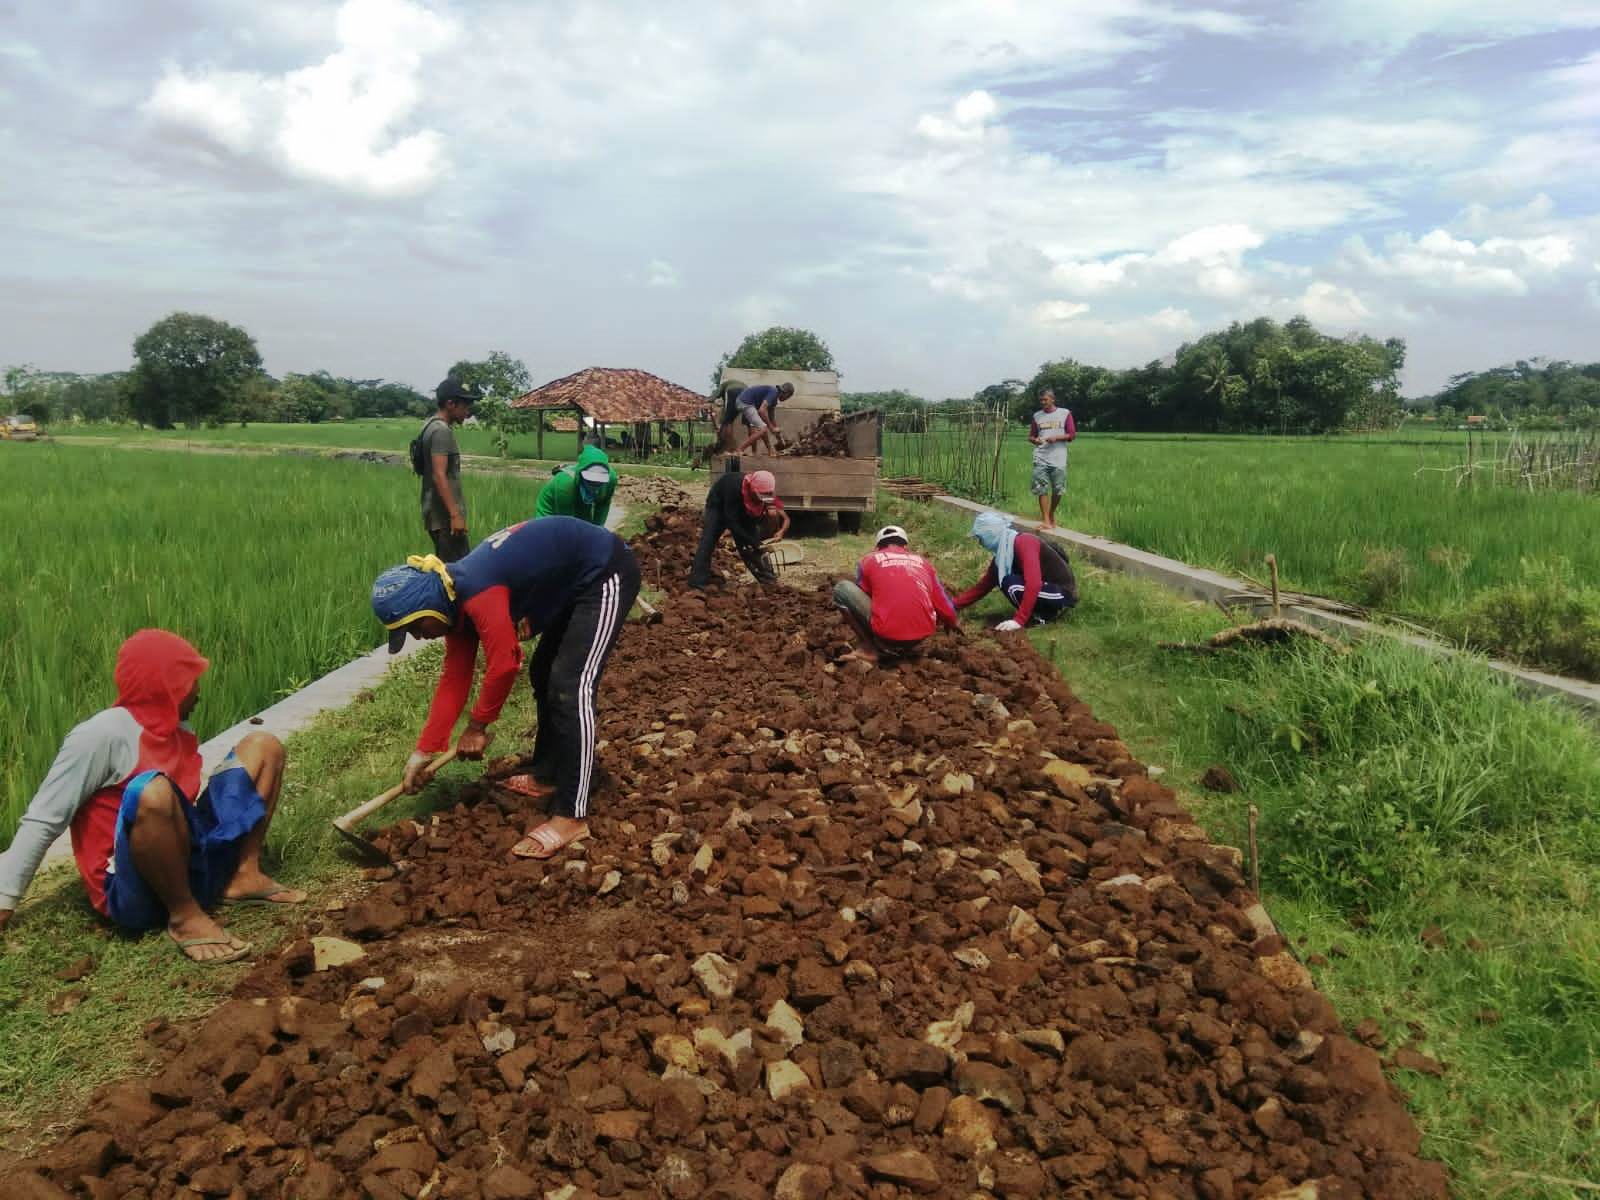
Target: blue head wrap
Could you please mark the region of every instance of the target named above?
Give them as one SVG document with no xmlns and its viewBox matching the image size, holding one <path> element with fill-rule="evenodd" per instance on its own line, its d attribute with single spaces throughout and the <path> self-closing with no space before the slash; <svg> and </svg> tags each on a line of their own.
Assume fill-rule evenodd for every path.
<svg viewBox="0 0 1600 1200">
<path fill-rule="evenodd" d="M 455 616 L 454 585 L 443 562 L 434 556 L 410 556 L 405 564 L 386 569 L 374 581 L 370 598 L 374 613 L 389 632 L 389 649 L 392 654 L 404 644 L 409 623 L 421 617 L 435 617 L 449 625 L 453 624 Z"/>
<path fill-rule="evenodd" d="M 993 512 L 983 512 L 975 518 L 971 531 L 972 536 L 993 555 L 997 573 L 997 580 L 1003 580 L 1012 573 L 1014 548 L 1017 532 L 1001 514 Z"/>
</svg>

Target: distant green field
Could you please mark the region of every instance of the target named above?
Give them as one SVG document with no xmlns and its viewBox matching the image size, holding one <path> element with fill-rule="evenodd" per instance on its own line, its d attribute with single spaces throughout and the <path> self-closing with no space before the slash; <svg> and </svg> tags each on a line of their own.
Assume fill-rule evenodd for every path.
<svg viewBox="0 0 1600 1200">
<path fill-rule="evenodd" d="M 1545 570 L 1580 581 L 1600 581 L 1600 498 L 1573 493 L 1530 493 L 1483 484 L 1458 486 L 1454 468 L 1466 458 L 1466 435 L 1440 434 L 1307 439 L 1265 437 L 1081 435 L 1071 447 L 1068 487 L 1058 514 L 1059 523 L 1201 566 L 1264 578 L 1263 556 L 1276 553 L 1285 586 L 1347 599 L 1431 621 L 1453 611 L 1480 593 Z M 1019 435 L 1008 437 L 1002 450 L 1002 506 L 1018 514 L 1039 515 L 1029 488 L 1032 447 Z M 886 450 L 887 473 L 916 466 L 911 438 L 890 436 Z"/>
<path fill-rule="evenodd" d="M 194 721 L 202 739 L 244 718 L 292 689 L 380 643 L 381 630 L 368 607 L 368 589 L 377 570 L 429 548 L 419 518 L 416 480 L 408 473 L 352 462 L 134 452 L 78 446 L 0 443 L 0 555 L 9 576 L 0 604 L 0 844 L 4 844 L 68 728 L 113 701 L 112 670 L 117 645 L 137 628 L 160 625 L 188 637 L 212 662 Z M 474 475 L 466 489 L 474 538 L 531 514 L 535 483 L 522 476 Z"/>
<path fill-rule="evenodd" d="M 132 426 L 83 425 L 54 427 L 49 433 L 70 438 L 93 437 L 119 441 L 142 441 L 185 446 L 349 448 L 404 452 L 421 426 L 421 421 L 404 418 L 382 418 L 313 424 L 299 423 L 254 423 L 249 425 L 160 431 Z M 456 429 L 457 442 L 464 455 L 498 456 L 490 431 L 474 426 L 461 426 Z M 544 458 L 568 461 L 576 457 L 579 448 L 578 433 L 547 431 L 544 440 Z M 509 439 L 509 457 L 529 459 L 539 458 L 537 434 L 518 434 Z M 710 427 L 697 428 L 697 440 L 709 435 Z"/>
</svg>

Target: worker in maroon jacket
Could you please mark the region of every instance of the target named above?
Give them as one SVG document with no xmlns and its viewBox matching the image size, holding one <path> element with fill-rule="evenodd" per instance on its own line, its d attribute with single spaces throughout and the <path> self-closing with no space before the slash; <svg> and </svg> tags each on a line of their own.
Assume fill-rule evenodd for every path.
<svg viewBox="0 0 1600 1200">
<path fill-rule="evenodd" d="M 956 608 L 968 608 L 997 586 L 1016 609 L 1015 616 L 995 626 L 998 632 L 1015 632 L 1032 623 L 1042 623 L 1077 605 L 1078 597 L 1074 575 L 1063 553 L 1033 534 L 1017 531 L 998 513 L 984 512 L 975 519 L 971 533 L 994 557 L 981 580 L 955 598 Z"/>
<path fill-rule="evenodd" d="M 597 723 L 595 696 L 603 671 L 640 587 L 640 574 L 633 554 L 616 534 L 573 517 L 551 516 L 499 530 L 459 561 L 446 565 L 433 556 L 413 556 L 406 565 L 389 568 L 374 581 L 373 610 L 389 631 L 389 651 L 396 652 L 408 636 L 447 639 L 443 669 L 425 725 L 405 770 L 406 791 L 417 791 L 427 780 L 427 765 L 445 746 L 471 690 L 479 645 L 484 647 L 486 662 L 476 704 L 456 744 L 458 758 L 480 759 L 522 662 L 519 634 L 540 636 L 529 672 L 538 711 L 531 775 L 511 778 L 501 784 L 532 798 L 552 796 L 550 817 L 512 848 L 517 856 L 544 859 L 588 835 L 587 818 L 594 771 Z"/>
<path fill-rule="evenodd" d="M 860 647 L 845 657 L 876 663 L 883 657 L 897 657 L 915 649 L 942 624 L 957 630 L 960 616 L 930 561 L 909 551 L 907 534 L 901 527 L 890 525 L 878 531 L 875 550 L 859 562 L 856 581 L 841 580 L 834 586 L 834 601 L 861 640 Z"/>
</svg>

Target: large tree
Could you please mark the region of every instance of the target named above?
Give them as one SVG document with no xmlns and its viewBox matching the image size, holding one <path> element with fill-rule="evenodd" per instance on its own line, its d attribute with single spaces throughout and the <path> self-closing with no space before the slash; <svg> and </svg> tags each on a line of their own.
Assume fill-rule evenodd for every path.
<svg viewBox="0 0 1600 1200">
<path fill-rule="evenodd" d="M 720 389 L 724 370 L 731 367 L 758 370 L 817 371 L 838 371 L 832 353 L 819 336 L 807 330 L 792 327 L 775 326 L 747 336 L 735 350 L 723 355 L 716 365 L 712 377 L 712 394 Z"/>
<path fill-rule="evenodd" d="M 134 415 L 142 423 L 168 429 L 180 421 L 192 426 L 219 418 L 232 407 L 248 381 L 260 372 L 262 361 L 254 340 L 242 328 L 202 315 L 177 311 L 154 324 L 134 342 L 135 365 L 130 393 Z"/>
</svg>

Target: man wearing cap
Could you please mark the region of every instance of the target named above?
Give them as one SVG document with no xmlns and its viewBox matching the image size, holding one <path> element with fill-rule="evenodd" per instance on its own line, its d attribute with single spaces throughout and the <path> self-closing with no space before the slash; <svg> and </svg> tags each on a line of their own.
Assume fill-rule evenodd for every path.
<svg viewBox="0 0 1600 1200">
<path fill-rule="evenodd" d="M 451 374 L 436 388 L 437 410 L 425 423 L 419 437 L 422 449 L 421 509 L 425 528 L 433 542 L 436 556 L 443 562 L 455 562 L 469 552 L 467 513 L 460 480 L 460 456 L 453 429 L 472 414 L 472 407 L 481 396 Z"/>
<path fill-rule="evenodd" d="M 929 560 L 908 550 L 908 536 L 902 527 L 890 525 L 878 531 L 875 550 L 859 561 L 856 581 L 840 580 L 833 589 L 835 603 L 860 639 L 860 646 L 845 657 L 876 663 L 883 657 L 898 657 L 912 651 L 942 623 L 953 630 L 959 627 L 958 611 Z"/>
<path fill-rule="evenodd" d="M 761 553 L 762 533 L 760 522 L 771 514 L 779 516 L 780 524 L 771 541 L 780 541 L 789 528 L 790 520 L 775 492 L 775 479 L 770 471 L 757 471 L 751 473 L 727 472 L 714 481 L 708 492 L 704 511 L 702 533 L 691 568 L 688 587 L 702 590 L 710 580 L 712 555 L 724 529 L 731 534 L 741 559 L 758 581 L 765 584 L 776 582 L 776 575 Z"/>
<path fill-rule="evenodd" d="M 597 446 L 585 446 L 576 463 L 560 467 L 541 489 L 537 499 L 535 516 L 539 518 L 557 515 L 572 516 L 598 526 L 606 525 L 616 485 L 616 475 L 603 449 Z"/>
<path fill-rule="evenodd" d="M 520 857 L 547 858 L 588 835 L 587 819 L 593 781 L 597 723 L 595 697 L 603 671 L 641 584 L 633 553 L 616 534 L 573 517 L 553 516 L 508 527 L 489 537 L 463 559 L 448 565 L 433 556 L 415 556 L 379 575 L 371 591 L 374 612 L 389 631 L 389 650 L 396 653 L 408 635 L 422 639 L 446 638 L 443 669 L 425 724 L 405 768 L 404 787 L 414 793 L 427 782 L 426 764 L 446 747 L 472 686 L 479 644 L 487 661 L 469 722 L 455 742 L 458 758 L 480 760 L 522 661 L 519 626 L 540 637 L 528 672 L 538 712 L 531 775 L 514 776 L 501 785 L 532 798 L 551 797 L 550 819 L 530 831 L 512 850 Z"/>
</svg>

